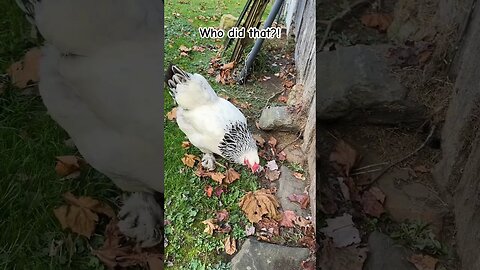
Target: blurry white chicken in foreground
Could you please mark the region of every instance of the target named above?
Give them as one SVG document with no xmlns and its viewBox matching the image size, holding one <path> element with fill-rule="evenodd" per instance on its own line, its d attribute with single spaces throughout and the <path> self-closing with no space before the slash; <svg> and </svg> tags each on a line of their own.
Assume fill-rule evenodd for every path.
<svg viewBox="0 0 480 270">
<path fill-rule="evenodd" d="M 163 216 L 161 207 L 155 199 L 154 194 L 163 193 L 162 164 L 163 117 L 161 90 L 164 83 L 159 75 L 163 62 L 161 43 L 163 24 L 162 2 L 157 0 L 44 0 L 36 2 L 25 0 L 18 0 L 19 4 L 33 19 L 46 42 L 41 60 L 39 89 L 49 114 L 68 132 L 83 157 L 95 168 L 110 178 L 122 190 L 136 192 L 126 200 L 119 214 L 120 218 L 119 227 L 124 234 L 137 240 L 144 246 L 151 246 L 159 243 L 162 237 Z"/>
<path fill-rule="evenodd" d="M 209 170 L 213 170 L 215 166 L 215 159 L 213 154 L 217 154 L 225 158 L 230 161 L 248 166 L 254 173 L 260 169 L 258 152 L 256 144 L 248 128 L 246 119 L 239 109 L 225 99 L 218 97 L 205 78 L 199 74 L 191 74 L 184 71 L 175 66 L 170 66 L 166 76 L 166 81 L 170 89 L 172 96 L 178 105 L 177 114 L 177 122 L 180 128 L 187 136 L 191 143 L 203 152 L 202 165 Z"/>
</svg>

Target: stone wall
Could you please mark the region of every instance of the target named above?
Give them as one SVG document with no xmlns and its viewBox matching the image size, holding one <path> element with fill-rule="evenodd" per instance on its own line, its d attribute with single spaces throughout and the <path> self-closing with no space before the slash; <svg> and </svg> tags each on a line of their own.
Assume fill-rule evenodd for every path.
<svg viewBox="0 0 480 270">
<path fill-rule="evenodd" d="M 434 177 L 444 196 L 451 201 L 454 209 L 456 228 L 457 251 L 462 262 L 462 269 L 480 269 L 480 258 L 474 251 L 480 247 L 480 64 L 480 7 L 470 8 L 476 0 L 441 0 L 438 9 L 439 26 L 448 24 L 457 26 L 458 41 L 455 52 L 451 73 L 456 77 L 453 91 L 442 132 L 442 158 L 435 168 Z"/>
<path fill-rule="evenodd" d="M 296 40 L 295 57 L 297 73 L 296 83 L 303 85 L 304 91 L 300 103 L 303 108 L 303 113 L 307 119 L 304 132 L 304 141 L 302 149 L 306 156 L 308 177 L 311 182 L 310 191 L 312 218 L 315 220 L 316 208 L 316 144 L 316 101 L 316 65 L 315 56 L 316 52 L 315 39 L 315 24 L 316 20 L 315 13 L 315 0 L 299 0 L 295 17 L 295 32 Z"/>
</svg>

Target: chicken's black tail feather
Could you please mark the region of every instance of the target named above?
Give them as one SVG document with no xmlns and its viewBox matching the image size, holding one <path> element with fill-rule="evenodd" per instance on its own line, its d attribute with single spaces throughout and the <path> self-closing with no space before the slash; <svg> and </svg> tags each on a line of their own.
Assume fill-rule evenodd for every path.
<svg viewBox="0 0 480 270">
<path fill-rule="evenodd" d="M 175 99 L 177 85 L 182 83 L 186 83 L 189 78 L 190 78 L 190 74 L 184 71 L 178 67 L 172 64 L 170 64 L 168 69 L 167 69 L 165 78 L 165 82 L 169 88 L 169 92 L 171 96 Z"/>
<path fill-rule="evenodd" d="M 16 2 L 19 7 L 26 15 L 27 20 L 32 24 L 35 25 L 35 5 L 42 0 L 16 0 Z"/>
</svg>

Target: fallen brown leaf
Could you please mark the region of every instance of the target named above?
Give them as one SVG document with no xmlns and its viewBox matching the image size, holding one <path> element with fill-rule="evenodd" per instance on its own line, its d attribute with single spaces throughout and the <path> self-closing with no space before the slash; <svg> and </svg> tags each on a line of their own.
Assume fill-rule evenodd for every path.
<svg viewBox="0 0 480 270">
<path fill-rule="evenodd" d="M 372 216 L 379 218 L 384 212 L 385 214 L 385 210 L 382 204 L 378 201 L 376 196 L 369 190 L 366 190 L 362 195 L 361 199 L 361 203 L 363 207 L 364 212 L 369 215 Z"/>
<path fill-rule="evenodd" d="M 191 147 L 191 143 L 188 141 L 183 141 L 181 147 L 184 149 L 189 149 Z"/>
<path fill-rule="evenodd" d="M 17 87 L 23 89 L 30 85 L 39 81 L 39 72 L 38 74 L 39 66 L 39 61 L 41 57 L 41 50 L 37 47 L 31 49 L 27 52 L 22 60 L 14 63 L 7 69 L 7 73 L 10 77 L 13 84 Z"/>
<path fill-rule="evenodd" d="M 213 187 L 209 185 L 204 188 L 205 194 L 208 196 L 206 197 L 210 197 L 212 196 L 213 188 Z"/>
<path fill-rule="evenodd" d="M 282 152 L 277 153 L 277 157 L 279 161 L 285 161 L 287 157 L 286 153 L 284 151 L 280 151 Z"/>
<path fill-rule="evenodd" d="M 432 257 L 428 255 L 416 254 L 415 254 L 408 258 L 409 261 L 413 263 L 418 270 L 435 270 L 438 259 Z"/>
<path fill-rule="evenodd" d="M 193 51 L 200 52 L 204 52 L 206 48 L 202 46 L 198 46 L 194 45 L 193 47 Z"/>
<path fill-rule="evenodd" d="M 68 156 L 57 156 L 56 158 L 57 160 L 55 168 L 56 174 L 61 177 L 66 177 L 74 173 L 79 171 L 81 167 L 85 162 L 80 158 L 76 156 L 70 155 L 66 155 Z"/>
<path fill-rule="evenodd" d="M 234 67 L 234 63 L 233 61 L 228 63 L 227 63 L 223 65 L 220 69 L 224 70 L 229 69 L 233 69 Z"/>
<path fill-rule="evenodd" d="M 283 212 L 281 221 L 280 221 L 279 225 L 287 228 L 291 228 L 294 227 L 294 221 L 296 220 L 297 216 L 294 211 L 288 210 L 287 210 Z"/>
<path fill-rule="evenodd" d="M 330 160 L 339 172 L 349 177 L 350 170 L 354 167 L 356 163 L 358 158 L 357 151 L 344 141 L 343 140 L 339 140 L 336 145 L 333 152 L 330 155 Z"/>
<path fill-rule="evenodd" d="M 268 143 L 274 150 L 277 144 L 277 139 L 272 136 L 271 136 L 268 141 Z"/>
<path fill-rule="evenodd" d="M 384 13 L 372 13 L 370 14 L 366 14 L 361 17 L 361 21 L 365 26 L 379 30 L 381 32 L 386 32 L 393 20 L 393 15 Z"/>
<path fill-rule="evenodd" d="M 208 219 L 201 222 L 206 225 L 204 232 L 210 235 L 213 235 L 213 232 L 220 227 L 216 224 L 217 220 L 215 219 Z"/>
<path fill-rule="evenodd" d="M 176 118 L 177 111 L 177 107 L 174 107 L 172 110 L 167 113 L 167 119 L 171 121 L 175 120 Z"/>
<path fill-rule="evenodd" d="M 257 224 L 260 229 L 260 230 L 257 231 L 265 232 L 264 235 L 265 237 L 265 235 L 268 237 L 274 236 L 278 236 L 280 234 L 279 225 L 278 221 L 267 218 L 264 218 L 257 223 Z"/>
<path fill-rule="evenodd" d="M 216 219 L 220 222 L 227 221 L 229 217 L 229 214 L 227 210 L 225 209 L 223 209 L 219 211 L 216 214 Z"/>
<path fill-rule="evenodd" d="M 229 255 L 233 255 L 237 250 L 236 245 L 236 240 L 230 236 L 228 236 L 224 241 L 225 252 Z"/>
<path fill-rule="evenodd" d="M 192 49 L 193 48 L 189 48 L 184 45 L 181 45 L 179 48 L 179 49 L 181 52 L 185 52 L 187 53 L 191 51 Z"/>
<path fill-rule="evenodd" d="M 377 200 L 382 204 L 383 204 L 386 198 L 386 196 L 380 188 L 374 186 L 369 189 L 370 193 L 374 195 Z"/>
<path fill-rule="evenodd" d="M 232 168 L 231 168 L 227 170 L 225 174 L 225 178 L 224 182 L 228 184 L 230 184 L 239 179 L 240 179 L 240 174 L 237 172 Z"/>
<path fill-rule="evenodd" d="M 220 184 L 224 183 L 223 182 L 223 178 L 224 180 L 225 176 L 223 173 L 219 172 L 215 172 L 210 175 L 211 179 Z"/>
<path fill-rule="evenodd" d="M 288 196 L 288 199 L 293 202 L 299 203 L 302 209 L 307 209 L 309 204 L 309 197 L 307 193 L 303 193 L 305 194 L 292 194 Z"/>
<path fill-rule="evenodd" d="M 414 171 L 416 172 L 425 173 L 429 173 L 430 171 L 431 170 L 424 165 L 420 165 L 415 167 L 414 166 Z"/>
<path fill-rule="evenodd" d="M 265 171 L 265 177 L 270 181 L 275 181 L 279 179 L 281 172 L 277 170 L 271 170 L 267 168 Z"/>
<path fill-rule="evenodd" d="M 253 137 L 255 140 L 258 146 L 263 147 L 263 146 L 265 143 L 266 142 L 264 138 L 259 134 L 254 134 Z"/>
<path fill-rule="evenodd" d="M 292 174 L 295 178 L 303 181 L 304 179 L 305 181 L 305 177 L 302 173 L 296 172 L 292 173 Z"/>
<path fill-rule="evenodd" d="M 114 217 L 114 212 L 112 208 L 101 202 L 90 197 L 80 196 L 82 197 L 77 198 L 69 192 L 68 192 L 63 195 L 67 204 L 54 209 L 54 214 L 61 224 L 63 230 L 64 229 L 69 228 L 74 232 L 89 238 L 95 230 L 96 224 L 98 222 L 99 218 L 97 214 L 103 214 L 109 217 Z"/>
<path fill-rule="evenodd" d="M 277 220 L 281 219 L 281 215 L 277 209 L 280 205 L 274 195 L 272 195 L 270 191 L 266 189 L 261 189 L 254 192 L 249 192 L 244 196 L 242 198 L 239 205 L 247 217 L 250 222 L 255 223 L 259 222 L 264 216 Z"/>
<path fill-rule="evenodd" d="M 193 168 L 195 164 L 196 156 L 194 155 L 189 154 L 185 154 L 183 158 L 181 159 L 182 163 L 188 167 Z"/>
</svg>

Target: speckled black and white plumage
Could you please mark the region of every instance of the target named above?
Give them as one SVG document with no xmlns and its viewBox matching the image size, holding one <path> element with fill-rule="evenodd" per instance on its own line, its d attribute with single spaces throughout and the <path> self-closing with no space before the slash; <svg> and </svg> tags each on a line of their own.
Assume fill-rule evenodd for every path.
<svg viewBox="0 0 480 270">
<path fill-rule="evenodd" d="M 256 144 L 248 128 L 246 119 L 242 112 L 231 103 L 216 94 L 206 79 L 199 74 L 191 74 L 186 72 L 175 66 L 170 66 L 167 72 L 166 83 L 170 87 L 170 92 L 175 101 L 178 105 L 177 114 L 177 122 L 180 128 L 187 136 L 192 144 L 201 150 L 207 156 L 202 160 L 202 164 L 213 164 L 213 153 L 217 154 L 232 162 L 249 165 L 259 164 L 259 161 Z"/>
<path fill-rule="evenodd" d="M 257 147 L 255 141 L 252 136 L 250 131 L 249 131 L 246 123 L 238 121 L 230 124 L 226 129 L 224 136 L 220 144 L 219 148 L 221 153 L 223 157 L 232 162 L 235 162 L 240 159 L 240 156 L 244 153 L 248 151 L 257 151 Z"/>
</svg>

